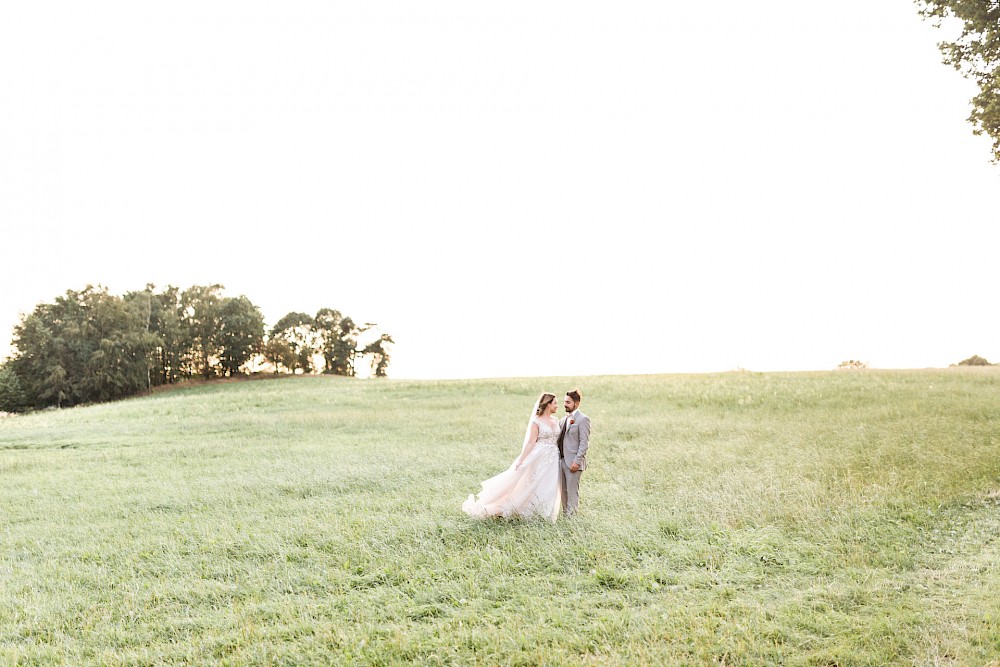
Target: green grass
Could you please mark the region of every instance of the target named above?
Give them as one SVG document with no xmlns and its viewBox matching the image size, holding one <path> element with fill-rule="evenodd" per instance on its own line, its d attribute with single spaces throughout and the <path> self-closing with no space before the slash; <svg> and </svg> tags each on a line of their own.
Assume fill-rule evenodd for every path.
<svg viewBox="0 0 1000 667">
<path fill-rule="evenodd" d="M 0 665 L 308 664 L 468 664 L 996 665 L 1000 651 L 1000 371 L 989 368 L 934 371 L 607 377 L 425 382 L 306 378 L 195 387 L 117 403 L 0 419 Z M 552 525 L 542 521 L 472 521 L 458 509 L 465 497 L 516 457 L 529 407 L 543 389 L 559 393 L 579 384 L 595 429 L 577 517 Z"/>
</svg>

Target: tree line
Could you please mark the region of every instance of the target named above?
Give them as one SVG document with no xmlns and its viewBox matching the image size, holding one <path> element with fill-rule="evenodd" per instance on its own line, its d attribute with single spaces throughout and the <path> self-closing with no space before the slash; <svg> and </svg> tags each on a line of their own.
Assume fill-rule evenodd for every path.
<svg viewBox="0 0 1000 667">
<path fill-rule="evenodd" d="M 0 366 L 0 411 L 13 412 L 52 406 L 60 407 L 119 399 L 187 379 L 227 377 L 250 374 L 264 367 L 275 373 L 317 373 L 352 376 L 367 363 L 376 377 L 386 377 L 390 360 L 389 347 L 394 341 L 387 333 L 374 338 L 377 324 L 360 323 L 332 308 L 321 308 L 315 316 L 291 311 L 267 331 L 260 309 L 245 296 L 226 297 L 222 285 L 194 286 L 184 290 L 170 286 L 158 291 L 154 285 L 118 297 L 105 288 L 89 286 L 80 291 L 69 290 L 49 303 L 41 303 L 14 327 L 11 357 Z"/>
</svg>

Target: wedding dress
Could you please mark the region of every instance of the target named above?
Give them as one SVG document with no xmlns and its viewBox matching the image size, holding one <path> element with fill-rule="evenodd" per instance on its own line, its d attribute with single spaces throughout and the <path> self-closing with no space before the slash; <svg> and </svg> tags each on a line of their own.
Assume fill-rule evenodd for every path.
<svg viewBox="0 0 1000 667">
<path fill-rule="evenodd" d="M 471 494 L 462 506 L 463 511 L 475 518 L 500 517 L 528 517 L 538 515 L 555 522 L 560 512 L 559 479 L 560 460 L 557 442 L 559 431 L 558 425 L 554 420 L 532 416 L 531 423 L 538 425 L 538 438 L 536 444 L 518 468 L 516 459 L 508 469 L 482 483 L 482 490 L 477 498 Z"/>
</svg>

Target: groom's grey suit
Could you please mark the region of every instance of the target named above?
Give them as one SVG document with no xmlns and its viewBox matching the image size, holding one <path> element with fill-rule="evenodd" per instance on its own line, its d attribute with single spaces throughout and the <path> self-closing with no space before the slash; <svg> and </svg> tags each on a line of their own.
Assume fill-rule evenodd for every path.
<svg viewBox="0 0 1000 667">
<path fill-rule="evenodd" d="M 579 500 L 579 484 L 582 473 L 586 468 L 586 454 L 589 447 L 589 440 L 591 429 L 590 418 L 578 410 L 560 420 L 560 435 L 558 441 L 560 449 L 560 489 L 563 508 L 564 513 L 571 515 L 577 511 Z M 574 462 L 578 464 L 579 468 L 578 472 L 571 472 L 570 467 Z"/>
</svg>

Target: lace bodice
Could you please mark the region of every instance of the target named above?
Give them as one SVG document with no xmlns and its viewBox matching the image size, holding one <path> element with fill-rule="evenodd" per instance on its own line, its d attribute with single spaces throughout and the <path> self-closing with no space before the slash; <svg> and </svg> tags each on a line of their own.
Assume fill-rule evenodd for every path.
<svg viewBox="0 0 1000 667">
<path fill-rule="evenodd" d="M 539 429 L 538 444 L 544 444 L 556 446 L 559 433 L 558 423 L 547 419 L 536 417 L 532 420 L 537 424 Z"/>
</svg>

